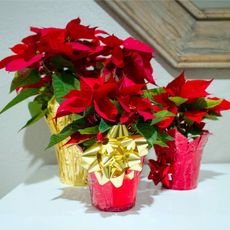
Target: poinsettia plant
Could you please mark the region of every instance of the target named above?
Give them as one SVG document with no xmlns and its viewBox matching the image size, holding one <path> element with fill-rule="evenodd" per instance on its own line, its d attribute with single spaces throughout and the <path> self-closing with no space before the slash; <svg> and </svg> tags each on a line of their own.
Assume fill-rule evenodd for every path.
<svg viewBox="0 0 230 230">
<path fill-rule="evenodd" d="M 30 27 L 33 34 L 27 37 L 23 38 L 21 42 L 10 49 L 16 54 L 5 58 L 0 61 L 0 68 L 4 68 L 10 72 L 16 72 L 10 88 L 10 92 L 17 90 L 17 96 L 2 109 L 1 113 L 7 110 L 16 104 L 32 96 L 36 96 L 28 108 L 32 109 L 33 116 L 25 126 L 32 124 L 41 118 L 46 114 L 48 101 L 54 96 L 59 103 L 61 98 L 71 90 L 79 87 L 79 78 L 82 77 L 98 78 L 103 70 L 104 73 L 112 73 L 118 78 L 128 78 L 137 83 L 143 83 L 145 79 L 150 82 L 154 83 L 150 61 L 152 57 L 152 49 L 147 46 L 143 43 L 131 38 L 122 40 L 113 35 L 110 35 L 104 31 L 82 25 L 80 19 L 78 18 L 69 22 L 65 28 L 40 28 Z"/>
<path fill-rule="evenodd" d="M 196 188 L 198 179 L 200 163 L 203 149 L 207 141 L 209 133 L 205 126 L 205 119 L 217 120 L 221 115 L 221 111 L 230 109 L 230 102 L 224 99 L 211 96 L 207 91 L 207 89 L 212 82 L 212 80 L 186 80 L 183 72 L 180 75 L 166 86 L 154 89 L 148 92 L 147 96 L 152 100 L 155 106 L 155 111 L 159 110 L 169 110 L 174 116 L 167 117 L 165 120 L 158 123 L 160 129 L 173 137 L 174 140 L 166 141 L 167 146 L 163 147 L 158 146 L 154 146 L 157 160 L 149 160 L 150 173 L 148 177 L 156 186 L 160 181 L 164 187 L 172 189 L 192 189 Z"/>
<path fill-rule="evenodd" d="M 183 72 L 165 87 L 161 87 L 148 91 L 147 97 L 153 100 L 154 106 L 155 111 L 160 110 L 166 110 L 171 112 L 174 116 L 165 117 L 164 121 L 159 122 L 158 125 L 161 129 L 167 131 L 171 129 L 176 129 L 182 134 L 186 137 L 194 139 L 206 132 L 205 127 L 205 120 L 209 119 L 212 120 L 217 120 L 221 115 L 221 111 L 230 109 L 230 102 L 224 99 L 212 96 L 207 92 L 207 88 L 208 88 L 212 81 L 213 80 L 186 80 L 184 76 L 184 72 Z"/>
<path fill-rule="evenodd" d="M 22 39 L 20 43 L 11 48 L 14 54 L 0 61 L 0 68 L 4 68 L 10 72 L 15 72 L 15 76 L 11 83 L 10 92 L 15 91 L 18 95 L 2 109 L 1 113 L 29 97 L 33 97 L 32 102 L 29 103 L 29 107 L 32 117 L 24 126 L 25 127 L 34 123 L 43 117 L 49 112 L 47 108 L 50 100 L 54 98 L 60 105 L 55 119 L 72 114 L 77 117 L 74 121 L 62 130 L 60 134 L 51 136 L 50 147 L 70 136 L 71 138 L 68 143 L 77 143 L 83 146 L 88 146 L 98 139 L 102 139 L 111 126 L 115 124 L 126 124 L 132 133 L 138 132 L 145 136 L 151 145 L 154 141 L 163 142 L 158 134 L 158 128 L 154 127 L 150 132 L 148 125 L 144 122 L 157 118 L 157 121 L 163 120 L 166 114 L 171 115 L 165 111 L 154 111 L 154 107 L 152 101 L 142 95 L 147 83 L 155 84 L 152 74 L 153 71 L 150 62 L 153 56 L 153 49 L 146 44 L 131 37 L 123 40 L 104 31 L 81 24 L 80 18 L 69 21 L 65 28 L 42 28 L 30 27 L 33 34 Z"/>
</svg>

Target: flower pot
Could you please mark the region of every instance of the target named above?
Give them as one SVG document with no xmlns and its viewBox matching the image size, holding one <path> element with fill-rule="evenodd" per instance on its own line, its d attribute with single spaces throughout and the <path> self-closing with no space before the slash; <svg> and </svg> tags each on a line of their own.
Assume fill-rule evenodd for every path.
<svg viewBox="0 0 230 230">
<path fill-rule="evenodd" d="M 170 129 L 169 134 L 175 139 L 167 143 L 169 147 L 154 146 L 157 157 L 157 163 L 162 167 L 160 171 L 159 169 L 156 173 L 163 172 L 160 176 L 161 180 L 163 186 L 170 189 L 179 190 L 188 190 L 195 189 L 197 186 L 201 160 L 203 149 L 208 139 L 208 133 L 205 133 L 194 140 L 190 141 L 183 135 L 175 129 Z"/>
<path fill-rule="evenodd" d="M 92 204 L 98 209 L 102 211 L 115 212 L 119 212 L 127 210 L 131 208 L 135 205 L 137 189 L 138 187 L 141 172 L 134 172 L 134 178 L 130 179 L 126 177 L 123 180 L 123 184 L 119 187 L 115 187 L 109 180 L 106 184 L 102 185 L 98 182 L 98 180 L 95 175 L 95 173 L 89 173 L 88 177 L 89 189 L 90 187 L 91 200 Z"/>
<path fill-rule="evenodd" d="M 93 205 L 100 210 L 104 211 L 117 212 L 128 210 L 134 206 L 136 198 L 136 194 L 141 172 L 143 168 L 144 157 L 148 152 L 148 144 L 145 138 L 141 136 L 130 136 L 128 130 L 125 125 L 114 125 L 109 131 L 106 137 L 105 141 L 96 143 L 86 149 L 82 155 L 82 165 L 89 171 L 88 182 L 91 194 L 91 200 Z"/>
<path fill-rule="evenodd" d="M 60 180 L 64 183 L 71 185 L 78 186 L 83 186 L 87 184 L 87 170 L 84 169 L 81 165 L 81 159 L 80 154 L 81 156 L 82 151 L 80 147 L 76 145 L 66 146 L 63 144 L 67 141 L 63 141 L 56 145 L 55 147 L 57 160 L 59 171 Z M 69 116 L 61 117 L 63 118 L 58 118 L 57 121 L 54 119 L 57 109 L 59 105 L 58 104 L 54 98 L 52 98 L 49 103 L 48 106 L 48 112 L 46 117 L 46 121 L 50 130 L 52 134 L 55 134 L 59 132 L 67 125 L 72 121 L 74 120 L 74 117 Z"/>
</svg>

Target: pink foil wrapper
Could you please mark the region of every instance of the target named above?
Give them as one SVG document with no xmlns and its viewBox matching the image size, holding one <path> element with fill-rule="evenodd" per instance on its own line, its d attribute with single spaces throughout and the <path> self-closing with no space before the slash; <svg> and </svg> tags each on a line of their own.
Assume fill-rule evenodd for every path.
<svg viewBox="0 0 230 230">
<path fill-rule="evenodd" d="M 193 189 L 197 187 L 199 173 L 202 154 L 204 147 L 207 142 L 209 133 L 206 133 L 194 140 L 190 141 L 183 135 L 175 129 L 171 129 L 168 133 L 175 139 L 167 143 L 169 147 L 154 146 L 157 157 L 157 162 L 169 164 L 171 168 L 171 172 L 168 176 L 168 178 L 165 178 L 161 181 L 164 187 L 176 190 L 189 190 Z"/>
</svg>

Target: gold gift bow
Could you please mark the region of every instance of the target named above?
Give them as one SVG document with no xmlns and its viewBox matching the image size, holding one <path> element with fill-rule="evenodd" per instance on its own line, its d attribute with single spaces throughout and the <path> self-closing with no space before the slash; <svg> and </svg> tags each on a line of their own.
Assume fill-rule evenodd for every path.
<svg viewBox="0 0 230 230">
<path fill-rule="evenodd" d="M 124 177 L 131 179 L 133 179 L 134 175 L 134 171 L 142 171 L 142 166 L 141 157 L 147 155 L 148 151 L 148 146 L 147 142 L 145 138 L 141 136 L 130 136 L 127 129 L 125 125 L 114 125 L 111 129 L 107 135 L 107 139 L 106 143 L 96 143 L 86 150 L 82 155 L 82 166 L 90 173 L 94 172 L 99 184 L 103 185 L 109 181 L 116 187 L 120 187 L 122 185 Z"/>
</svg>

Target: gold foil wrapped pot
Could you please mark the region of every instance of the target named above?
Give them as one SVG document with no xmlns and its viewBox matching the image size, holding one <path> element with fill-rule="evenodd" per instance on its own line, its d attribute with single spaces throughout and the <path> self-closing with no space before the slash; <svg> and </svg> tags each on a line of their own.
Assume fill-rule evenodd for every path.
<svg viewBox="0 0 230 230">
<path fill-rule="evenodd" d="M 72 145 L 70 146 L 64 145 L 66 141 L 63 141 L 55 145 L 56 154 L 59 171 L 60 180 L 64 183 L 76 186 L 83 186 L 87 184 L 87 170 L 84 169 L 81 164 L 81 157 L 82 151 L 80 147 L 76 145 Z M 53 97 L 49 102 L 48 107 L 48 113 L 46 117 L 46 121 L 50 130 L 52 134 L 56 134 L 60 132 L 63 128 L 74 120 L 74 116 L 67 116 L 59 118 L 58 118 L 56 122 L 54 118 L 56 113 L 56 112 L 59 105 Z"/>
</svg>

